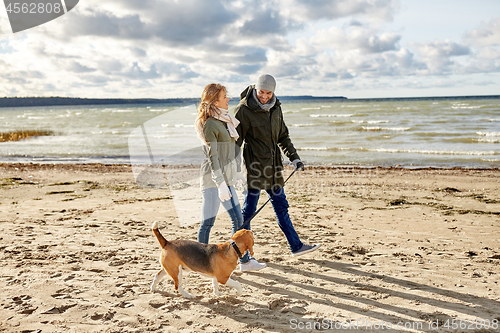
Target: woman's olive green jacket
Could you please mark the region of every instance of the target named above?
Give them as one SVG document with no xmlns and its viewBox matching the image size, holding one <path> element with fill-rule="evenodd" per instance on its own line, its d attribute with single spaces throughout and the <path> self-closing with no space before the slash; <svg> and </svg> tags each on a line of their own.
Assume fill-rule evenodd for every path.
<svg viewBox="0 0 500 333">
<path fill-rule="evenodd" d="M 235 140 L 229 134 L 225 123 L 214 118 L 209 118 L 203 126 L 203 132 L 207 143 L 202 146 L 205 157 L 200 169 L 201 185 L 202 190 L 220 185 L 224 180 L 228 186 L 235 185 L 237 180 L 237 173 L 238 169 L 237 164 L 239 161 L 236 155 L 240 149 L 235 149 Z"/>
</svg>

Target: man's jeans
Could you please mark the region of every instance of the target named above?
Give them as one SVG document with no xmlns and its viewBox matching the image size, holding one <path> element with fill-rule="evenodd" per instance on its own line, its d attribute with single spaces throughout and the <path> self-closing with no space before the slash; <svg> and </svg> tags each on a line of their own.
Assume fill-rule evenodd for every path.
<svg viewBox="0 0 500 333">
<path fill-rule="evenodd" d="M 282 187 L 276 190 L 266 190 L 267 193 L 271 201 L 279 226 L 286 237 L 291 251 L 294 252 L 300 249 L 303 245 L 290 219 L 288 212 L 289 205 Z M 245 196 L 244 204 L 242 209 L 244 221 L 247 221 L 256 211 L 261 190 L 249 189 Z M 250 230 L 250 224 L 245 228 Z"/>
<path fill-rule="evenodd" d="M 202 221 L 198 233 L 198 242 L 208 244 L 210 231 L 214 224 L 221 202 L 218 193 L 218 187 L 212 187 L 202 191 L 203 202 L 202 205 Z M 223 207 L 227 211 L 232 222 L 232 234 L 234 234 L 243 223 L 243 218 L 237 194 L 233 186 L 229 186 L 231 194 L 231 199 L 222 203 Z M 240 263 L 247 263 L 250 259 L 248 250 L 240 261 Z"/>
</svg>

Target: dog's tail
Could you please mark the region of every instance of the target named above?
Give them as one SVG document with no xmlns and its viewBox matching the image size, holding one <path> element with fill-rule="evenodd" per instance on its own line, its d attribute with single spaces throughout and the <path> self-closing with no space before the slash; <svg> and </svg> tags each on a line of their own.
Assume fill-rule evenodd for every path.
<svg viewBox="0 0 500 333">
<path fill-rule="evenodd" d="M 154 233 L 157 239 L 160 244 L 161 248 L 164 248 L 168 242 L 159 231 L 158 226 L 158 221 L 155 221 L 152 226 L 153 233 Z"/>
</svg>

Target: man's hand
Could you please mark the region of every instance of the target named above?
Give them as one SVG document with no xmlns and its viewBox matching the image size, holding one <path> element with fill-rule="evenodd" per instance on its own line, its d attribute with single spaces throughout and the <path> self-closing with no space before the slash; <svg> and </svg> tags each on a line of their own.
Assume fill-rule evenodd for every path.
<svg viewBox="0 0 500 333">
<path fill-rule="evenodd" d="M 246 189 L 246 185 L 247 181 L 246 177 L 240 172 L 237 172 L 237 177 L 236 186 L 239 188 L 244 189 L 242 190 Z"/>
<path fill-rule="evenodd" d="M 303 171 L 305 166 L 304 166 L 303 162 L 299 159 L 295 159 L 297 160 L 292 161 L 295 170 L 301 170 Z"/>
</svg>

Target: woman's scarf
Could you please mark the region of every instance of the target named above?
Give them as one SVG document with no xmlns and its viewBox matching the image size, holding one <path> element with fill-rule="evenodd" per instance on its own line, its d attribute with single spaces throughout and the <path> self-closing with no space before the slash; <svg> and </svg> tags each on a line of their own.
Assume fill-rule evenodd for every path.
<svg viewBox="0 0 500 333">
<path fill-rule="evenodd" d="M 239 125 L 240 121 L 233 116 L 228 113 L 228 110 L 219 108 L 218 109 L 221 113 L 217 115 L 214 115 L 214 118 L 224 122 L 227 124 L 227 128 L 231 137 L 233 137 L 236 141 L 239 137 L 238 132 L 237 133 L 236 127 Z"/>
<path fill-rule="evenodd" d="M 228 110 L 217 108 L 219 114 L 212 115 L 214 116 L 212 117 L 226 123 L 228 131 L 231 137 L 237 140 L 239 137 L 236 127 L 239 125 L 240 121 L 233 116 L 228 113 Z M 206 139 L 204 136 L 203 130 L 203 126 L 199 121 L 197 124 L 197 131 L 198 135 L 205 145 L 207 143 Z"/>
</svg>

